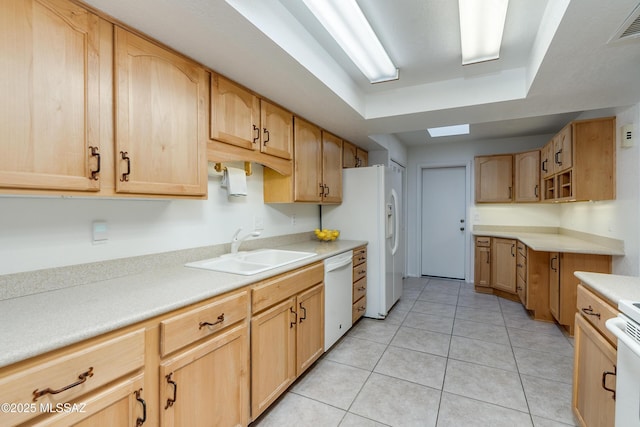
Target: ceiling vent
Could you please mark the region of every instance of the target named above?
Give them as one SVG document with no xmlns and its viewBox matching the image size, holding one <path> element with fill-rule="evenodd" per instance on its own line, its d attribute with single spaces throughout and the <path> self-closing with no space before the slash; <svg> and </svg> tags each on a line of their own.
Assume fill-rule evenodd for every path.
<svg viewBox="0 0 640 427">
<path fill-rule="evenodd" d="M 636 38 L 640 37 L 640 4 L 638 4 L 630 15 L 621 26 L 611 39 L 610 41 L 625 40 Z"/>
</svg>

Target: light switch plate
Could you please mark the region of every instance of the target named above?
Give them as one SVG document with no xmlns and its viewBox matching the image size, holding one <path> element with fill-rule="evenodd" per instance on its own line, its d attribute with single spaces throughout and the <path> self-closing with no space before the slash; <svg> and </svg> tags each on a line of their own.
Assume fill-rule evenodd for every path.
<svg viewBox="0 0 640 427">
<path fill-rule="evenodd" d="M 633 133 L 633 124 L 628 124 L 621 127 L 621 147 L 626 148 L 632 147 L 634 143 Z"/>
</svg>

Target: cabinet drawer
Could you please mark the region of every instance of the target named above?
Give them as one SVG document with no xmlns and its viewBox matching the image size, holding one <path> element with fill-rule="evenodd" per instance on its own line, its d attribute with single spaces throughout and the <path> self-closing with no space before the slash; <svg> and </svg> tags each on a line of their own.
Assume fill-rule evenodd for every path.
<svg viewBox="0 0 640 427">
<path fill-rule="evenodd" d="M 324 276 L 324 264 L 320 262 L 275 277 L 256 284 L 252 291 L 252 313 L 256 313 L 288 298 L 318 283 L 323 282 Z"/>
<path fill-rule="evenodd" d="M 476 246 L 485 247 L 490 247 L 491 239 L 490 237 L 477 237 L 476 236 L 475 241 Z"/>
<path fill-rule="evenodd" d="M 366 295 L 366 289 L 367 281 L 366 277 L 363 277 L 363 278 L 353 283 L 353 292 L 352 301 L 355 302 L 359 300 L 361 298 Z"/>
<path fill-rule="evenodd" d="M 367 252 L 366 247 L 360 247 L 362 248 L 358 248 L 354 249 L 353 254 L 353 265 L 356 266 L 361 264 L 366 261 L 367 257 Z"/>
<path fill-rule="evenodd" d="M 0 379 L 0 402 L 22 404 L 36 403 L 37 405 L 50 403 L 54 405 L 72 401 L 83 395 L 142 367 L 144 363 L 145 329 L 141 329 L 92 345 L 69 352 L 61 351 L 59 356 L 54 356 L 49 360 Z M 13 425 L 33 417 L 39 413 L 8 413 L 0 412 L 0 425 Z"/>
<path fill-rule="evenodd" d="M 352 323 L 355 323 L 358 319 L 364 315 L 366 308 L 366 297 L 362 297 L 352 305 Z"/>
<path fill-rule="evenodd" d="M 577 309 L 582 315 L 587 320 L 603 335 L 612 343 L 617 347 L 617 338 L 606 328 L 605 323 L 608 319 L 617 317 L 618 313 L 617 309 L 612 306 L 580 284 L 577 289 Z"/>
<path fill-rule="evenodd" d="M 353 282 L 355 282 L 365 277 L 366 277 L 367 265 L 368 264 L 365 262 L 357 266 L 353 267 Z"/>
<path fill-rule="evenodd" d="M 220 298 L 204 306 L 170 318 L 161 322 L 160 327 L 160 337 L 161 355 L 164 356 L 200 339 L 215 333 L 246 318 L 248 314 L 249 295 L 248 290 L 247 290 Z"/>
</svg>

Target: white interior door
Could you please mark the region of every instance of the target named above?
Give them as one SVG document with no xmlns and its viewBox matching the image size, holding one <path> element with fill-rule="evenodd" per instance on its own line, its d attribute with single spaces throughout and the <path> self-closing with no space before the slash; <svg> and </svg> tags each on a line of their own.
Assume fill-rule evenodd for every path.
<svg viewBox="0 0 640 427">
<path fill-rule="evenodd" d="M 421 250 L 421 274 L 432 276 L 460 279 L 465 279 L 466 229 L 466 167 L 454 167 L 428 168 L 422 169 Z"/>
</svg>

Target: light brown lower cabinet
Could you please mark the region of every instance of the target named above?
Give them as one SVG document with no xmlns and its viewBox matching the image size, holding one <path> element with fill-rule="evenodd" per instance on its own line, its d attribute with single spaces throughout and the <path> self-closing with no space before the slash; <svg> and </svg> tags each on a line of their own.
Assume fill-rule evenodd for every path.
<svg viewBox="0 0 640 427">
<path fill-rule="evenodd" d="M 322 263 L 317 263 L 257 284 L 254 288 L 252 296 L 253 314 L 251 320 L 251 419 L 254 420 L 286 390 L 324 351 L 324 272 Z"/>
<path fill-rule="evenodd" d="M 584 271 L 610 274 L 612 266 L 612 257 L 608 255 L 583 254 L 563 252 L 561 253 L 550 253 L 549 258 L 549 309 L 556 321 L 567 329 L 570 335 L 574 335 L 574 316 L 576 311 L 577 297 L 577 289 L 579 281 L 574 275 L 574 271 Z"/>
<path fill-rule="evenodd" d="M 510 239 L 492 238 L 491 245 L 491 253 L 492 257 L 491 268 L 491 286 L 495 289 L 513 294 L 516 294 L 516 240 Z"/>
<path fill-rule="evenodd" d="M 144 392 L 144 386 L 143 373 L 131 378 L 121 381 L 98 392 L 90 395 L 73 404 L 68 404 L 68 410 L 64 411 L 65 405 L 61 407 L 61 411 L 50 417 L 44 418 L 28 425 L 42 427 L 110 427 L 114 426 L 131 427 L 143 426 L 146 421 L 147 410 L 146 401 L 147 397 Z"/>
<path fill-rule="evenodd" d="M 617 351 L 579 312 L 575 316 L 575 343 L 573 394 L 573 411 L 583 427 L 613 427 L 615 419 L 615 380 Z"/>
<path fill-rule="evenodd" d="M 199 345 L 176 355 L 161 363 L 160 368 L 160 422 L 161 427 L 198 426 L 244 426 L 248 424 L 249 410 L 249 368 L 248 325 L 244 322 L 232 328 L 217 334 Z"/>
<path fill-rule="evenodd" d="M 486 293 L 491 293 L 491 238 L 483 236 L 476 236 L 475 241 L 474 275 L 474 283 L 476 291 Z"/>
</svg>

